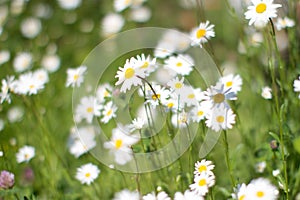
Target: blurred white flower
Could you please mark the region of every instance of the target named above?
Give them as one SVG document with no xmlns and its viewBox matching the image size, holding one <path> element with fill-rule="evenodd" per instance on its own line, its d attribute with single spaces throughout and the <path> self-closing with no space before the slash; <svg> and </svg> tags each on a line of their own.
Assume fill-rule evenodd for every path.
<svg viewBox="0 0 300 200">
<path fill-rule="evenodd" d="M 109 83 L 105 83 L 100 85 L 99 85 L 96 91 L 96 96 L 98 101 L 100 102 L 104 102 L 105 100 L 105 98 L 111 97 L 113 89 L 113 88 Z"/>
<path fill-rule="evenodd" d="M 49 80 L 48 72 L 44 69 L 38 69 L 34 71 L 33 74 L 33 78 L 38 80 L 42 83 L 40 84 L 46 84 Z"/>
<path fill-rule="evenodd" d="M 84 119 L 85 119 L 87 123 L 91 124 L 94 117 L 94 116 L 97 117 L 101 115 L 101 111 L 103 107 L 103 106 L 99 104 L 95 98 L 96 97 L 90 96 L 86 96 L 81 98 L 80 103 L 76 108 L 75 115 L 78 120 L 81 121 Z"/>
<path fill-rule="evenodd" d="M 280 171 L 281 170 L 277 169 L 272 171 L 272 175 L 275 177 L 279 176 L 280 172 Z"/>
<path fill-rule="evenodd" d="M 92 126 L 88 126 L 86 127 L 79 127 L 77 131 L 71 132 L 70 139 L 69 152 L 77 158 L 79 157 L 90 150 L 96 146 L 96 142 L 95 139 L 96 135 L 93 127 Z"/>
<path fill-rule="evenodd" d="M 170 44 L 169 42 L 163 42 L 165 41 L 161 42 L 157 45 L 157 46 L 154 51 L 154 56 L 158 58 L 165 58 L 169 56 L 175 52 L 176 48 L 174 44 Z"/>
<path fill-rule="evenodd" d="M 30 17 L 25 19 L 21 22 L 21 32 L 24 37 L 29 38 L 31 39 L 36 37 L 41 31 L 42 27 L 41 21 L 38 18 Z"/>
<path fill-rule="evenodd" d="M 148 21 L 151 17 L 151 11 L 148 7 L 144 7 L 143 5 L 143 7 L 139 7 L 135 8 L 130 11 L 130 17 L 129 15 L 130 20 L 137 22 L 143 23 Z"/>
<path fill-rule="evenodd" d="M 67 76 L 66 87 L 70 87 L 69 86 L 73 87 L 77 86 L 78 87 L 83 83 L 84 79 L 84 74 L 86 73 L 87 69 L 87 67 L 85 66 L 80 66 L 77 68 L 73 69 L 71 68 L 67 69 Z"/>
<path fill-rule="evenodd" d="M 184 194 L 180 192 L 176 192 L 174 196 L 174 200 L 204 200 L 204 197 L 200 195 L 198 195 L 194 192 L 189 190 L 186 190 L 184 193 Z"/>
<path fill-rule="evenodd" d="M 138 117 L 134 119 L 133 118 L 132 123 L 127 127 L 131 130 L 129 131 L 132 132 L 136 130 L 139 130 L 143 128 L 145 124 L 145 120 L 142 118 Z"/>
<path fill-rule="evenodd" d="M 120 12 L 124 10 L 129 7 L 133 8 L 133 9 L 141 6 L 146 0 L 114 0 L 114 8 L 116 12 Z"/>
<path fill-rule="evenodd" d="M 213 37 L 215 37 L 214 26 L 212 23 L 211 25 L 209 21 L 204 22 L 206 23 L 200 23 L 199 26 L 193 29 L 192 30 L 190 34 L 192 42 L 191 43 L 192 47 L 193 46 L 199 45 L 202 49 L 202 44 L 206 43 L 210 39 Z"/>
<path fill-rule="evenodd" d="M 30 68 L 32 64 L 32 54 L 27 52 L 20 52 L 22 53 L 18 53 L 16 57 L 15 57 L 13 62 L 13 66 L 16 72 L 22 72 Z"/>
<path fill-rule="evenodd" d="M 119 129 L 120 128 L 116 128 L 112 130 L 112 135 L 110 141 L 104 143 L 104 148 L 109 149 L 110 153 L 114 155 L 114 159 L 117 164 L 122 165 L 126 164 L 128 162 L 133 159 L 133 152 L 131 148 L 131 146 L 137 143 L 140 139 L 138 135 L 128 135 L 128 133 L 124 133 L 123 130 Z"/>
<path fill-rule="evenodd" d="M 4 154 L 3 151 L 0 151 L 0 156 L 1 158 Z"/>
<path fill-rule="evenodd" d="M 41 78 L 33 73 L 32 72 L 28 72 L 23 74 L 17 79 L 15 84 L 16 84 L 14 92 L 18 94 L 30 95 L 37 94 L 40 90 L 44 89 L 44 86 L 45 82 L 42 82 L 46 80 L 48 75 L 46 74 L 42 75 L 45 77 L 44 80 L 41 80 Z"/>
<path fill-rule="evenodd" d="M 251 1 L 253 5 L 249 6 L 248 5 L 248 10 L 249 11 L 245 12 L 245 18 L 249 20 L 249 25 L 255 24 L 254 25 L 258 28 L 260 28 L 265 27 L 268 22 L 270 18 L 276 18 L 277 16 L 277 8 L 281 7 L 281 4 L 273 4 L 273 0 L 251 0 Z"/>
<path fill-rule="evenodd" d="M 123 27 L 125 22 L 124 18 L 120 15 L 115 13 L 109 13 L 102 19 L 101 26 L 103 36 L 107 37 L 119 32 L 122 28 Z"/>
<path fill-rule="evenodd" d="M 125 189 L 119 192 L 115 193 L 113 200 L 140 200 L 139 195 L 140 194 L 136 191 L 131 191 L 127 189 Z"/>
<path fill-rule="evenodd" d="M 35 16 L 41 18 L 48 19 L 52 16 L 53 12 L 53 11 L 50 5 L 49 5 L 45 3 L 39 3 L 35 5 L 34 10 Z"/>
<path fill-rule="evenodd" d="M 300 92 L 300 77 L 299 75 L 298 79 L 294 80 L 293 84 L 294 90 L 294 92 Z M 300 100 L 300 93 L 298 97 Z"/>
<path fill-rule="evenodd" d="M 263 42 L 264 39 L 262 33 L 258 32 L 254 32 L 254 33 L 250 35 L 250 44 L 255 47 L 256 47 L 260 46 Z"/>
<path fill-rule="evenodd" d="M 178 94 L 180 102 L 183 107 L 183 105 L 190 106 L 194 106 L 198 105 L 198 101 L 200 101 L 196 98 L 202 95 L 202 94 L 201 90 L 194 89 L 192 86 L 186 85 L 179 91 L 179 93 Z"/>
<path fill-rule="evenodd" d="M 16 86 L 16 81 L 14 80 L 14 76 L 8 76 L 7 78 L 2 80 L 2 83 L 0 95 L 0 101 L 1 105 L 4 101 L 8 101 L 6 102 L 11 103 L 11 99 L 10 95 L 12 91 L 13 93 Z"/>
<path fill-rule="evenodd" d="M 27 162 L 31 160 L 35 155 L 35 149 L 34 147 L 26 145 L 19 149 L 19 150 L 16 155 L 17 161 L 18 163 Z"/>
<path fill-rule="evenodd" d="M 272 89 L 270 87 L 266 86 L 262 88 L 261 96 L 265 99 L 272 99 Z"/>
<path fill-rule="evenodd" d="M 180 94 L 182 89 L 185 87 L 183 87 L 184 85 L 184 78 L 183 76 L 180 80 L 178 77 L 173 78 L 175 79 L 170 80 L 167 84 L 167 86 L 169 86 L 176 94 Z"/>
<path fill-rule="evenodd" d="M 202 119 L 203 120 L 210 111 L 212 106 L 211 106 L 210 102 L 206 101 L 201 102 L 199 105 L 198 105 L 194 107 L 191 111 L 191 117 L 192 121 L 199 123 Z"/>
<path fill-rule="evenodd" d="M 184 112 L 186 111 L 181 111 L 181 112 L 173 114 L 171 120 L 172 125 L 177 128 L 185 128 L 189 122 L 189 118 L 188 113 Z"/>
<path fill-rule="evenodd" d="M 2 50 L 1 52 L 0 50 L 0 66 L 6 62 L 9 61 L 10 57 L 10 52 L 6 50 Z"/>
<path fill-rule="evenodd" d="M 176 72 L 176 73 L 184 76 L 185 75 L 189 75 L 193 70 L 194 62 L 193 58 L 186 54 L 180 54 L 177 56 L 172 56 L 165 60 L 164 63 L 165 61 L 164 67 L 172 70 Z"/>
<path fill-rule="evenodd" d="M 263 173 L 266 167 L 266 162 L 264 161 L 260 162 L 259 162 L 255 164 L 255 168 L 256 172 L 261 173 Z"/>
<path fill-rule="evenodd" d="M 94 28 L 94 21 L 89 19 L 85 19 L 81 21 L 80 24 L 80 31 L 86 33 L 90 33 Z"/>
<path fill-rule="evenodd" d="M 8 14 L 8 8 L 5 4 L 5 6 L 0 6 L 0 26 L 1 28 L 4 24 L 7 18 Z M 1 36 L 1 32 L 0 34 Z"/>
<path fill-rule="evenodd" d="M 143 195 L 143 200 L 171 200 L 171 199 L 166 192 L 162 191 L 157 194 L 157 195 L 153 192 L 148 194 L 144 196 Z"/>
<path fill-rule="evenodd" d="M 82 183 L 80 184 L 85 184 L 90 185 L 99 175 L 101 171 L 100 170 L 97 166 L 90 163 L 86 164 L 81 166 L 82 167 L 77 168 L 76 179 L 80 181 Z"/>
<path fill-rule="evenodd" d="M 275 25 L 276 25 L 277 30 L 279 31 L 283 29 L 293 27 L 295 26 L 295 22 L 294 20 L 287 17 L 283 17 L 285 18 L 278 18 Z"/>
<path fill-rule="evenodd" d="M 24 9 L 26 0 L 12 0 L 11 4 L 10 11 L 12 15 L 18 15 L 22 13 Z"/>
<path fill-rule="evenodd" d="M 269 180 L 264 178 L 257 178 L 259 179 L 252 180 L 247 186 L 244 200 L 257 200 L 261 199 L 276 200 L 278 197 L 279 192 L 275 186 L 273 186 Z"/>
<path fill-rule="evenodd" d="M 24 110 L 23 108 L 18 106 L 13 106 L 15 107 L 12 107 L 8 110 L 7 115 L 8 121 L 11 123 L 13 123 L 21 121 L 24 115 Z"/>
<path fill-rule="evenodd" d="M 117 106 L 113 104 L 113 102 L 111 101 L 107 103 L 104 107 L 102 112 L 103 118 L 102 116 L 101 122 L 105 123 L 105 124 L 109 122 L 111 119 L 116 117 Z"/>
<path fill-rule="evenodd" d="M 48 54 L 50 55 L 47 55 L 43 56 L 41 63 L 41 66 L 49 72 L 51 73 L 57 71 L 59 69 L 60 65 L 60 58 L 56 55 Z"/>
<path fill-rule="evenodd" d="M 66 10 L 71 10 L 75 9 L 79 7 L 81 3 L 81 0 L 57 0 L 60 7 Z"/>
</svg>

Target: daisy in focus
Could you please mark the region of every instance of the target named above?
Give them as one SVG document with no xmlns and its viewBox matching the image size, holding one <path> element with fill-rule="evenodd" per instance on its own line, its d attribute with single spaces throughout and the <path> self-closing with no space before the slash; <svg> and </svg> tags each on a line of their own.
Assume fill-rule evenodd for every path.
<svg viewBox="0 0 300 200">
<path fill-rule="evenodd" d="M 235 75 L 235 76 L 232 74 L 228 74 L 230 75 L 225 76 L 220 79 L 220 81 L 224 86 L 224 90 L 229 90 L 230 88 L 230 91 L 236 93 L 240 91 L 241 91 L 242 88 L 241 87 L 243 82 L 242 81 L 242 77 L 241 79 L 240 75 Z"/>
<path fill-rule="evenodd" d="M 186 55 L 180 54 L 177 56 L 172 56 L 165 60 L 164 63 L 165 61 L 164 67 L 171 70 L 175 71 L 178 74 L 184 76 L 184 75 L 188 75 L 193 71 L 194 61 L 190 56 L 185 54 Z"/>
<path fill-rule="evenodd" d="M 145 72 L 146 76 L 147 76 L 156 69 L 156 58 L 152 59 L 151 58 L 149 54 L 147 57 L 143 54 L 140 55 L 137 55 L 136 58 L 134 57 L 131 58 L 130 62 L 132 62 L 135 67 L 136 65 L 136 68 L 140 68 L 141 69 Z"/>
<path fill-rule="evenodd" d="M 17 161 L 19 163 L 25 162 L 29 162 L 35 155 L 35 149 L 34 147 L 25 145 L 24 147 L 20 148 L 16 155 Z"/>
<path fill-rule="evenodd" d="M 206 173 L 201 173 L 201 174 L 194 177 L 194 183 L 190 185 L 190 189 L 196 194 L 201 196 L 205 196 L 208 192 L 210 187 L 214 186 L 215 182 L 215 177 L 214 175 L 210 175 Z"/>
<path fill-rule="evenodd" d="M 281 7 L 283 5 L 279 4 L 273 4 L 273 0 L 251 0 L 251 1 L 253 5 L 249 6 L 247 12 L 245 12 L 245 18 L 249 20 L 249 25 L 255 24 L 254 25 L 259 28 L 265 27 L 269 20 L 269 19 L 278 17 L 277 16 L 277 8 Z"/>
<path fill-rule="evenodd" d="M 74 69 L 69 68 L 67 71 L 67 78 L 66 87 L 68 87 L 70 86 L 74 88 L 74 87 L 78 87 L 83 83 L 84 79 L 84 74 L 86 73 L 87 69 L 87 67 L 85 66 L 79 66 L 78 68 Z"/>
<path fill-rule="evenodd" d="M 76 179 L 80 181 L 82 183 L 80 184 L 85 184 L 89 185 L 97 178 L 100 173 L 100 171 L 97 166 L 90 163 L 89 163 L 77 168 Z"/>
<path fill-rule="evenodd" d="M 211 161 L 204 159 L 200 161 L 197 161 L 195 164 L 195 169 L 194 173 L 195 175 L 199 175 L 203 173 L 207 173 L 209 175 L 214 175 L 212 171 L 214 169 L 215 165 L 213 165 L 212 161 Z"/>
<path fill-rule="evenodd" d="M 202 44 L 206 43 L 209 40 L 213 37 L 215 37 L 214 26 L 212 23 L 211 25 L 209 21 L 204 22 L 206 23 L 200 23 L 199 26 L 193 29 L 192 30 L 190 34 L 191 38 L 191 45 L 194 46 L 199 45 L 202 49 Z"/>
<path fill-rule="evenodd" d="M 269 180 L 264 178 L 257 178 L 259 179 L 252 180 L 247 186 L 245 194 L 245 200 L 276 200 L 278 197 L 279 192 L 275 186 L 273 186 Z"/>
</svg>

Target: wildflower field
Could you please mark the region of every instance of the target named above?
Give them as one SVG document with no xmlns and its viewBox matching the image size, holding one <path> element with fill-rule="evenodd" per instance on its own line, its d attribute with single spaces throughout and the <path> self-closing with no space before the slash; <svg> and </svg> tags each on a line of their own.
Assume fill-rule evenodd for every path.
<svg viewBox="0 0 300 200">
<path fill-rule="evenodd" d="M 0 200 L 13 199 L 25 200 L 48 199 L 154 200 L 300 200 L 300 24 L 300 0 L 85 0 L 0 0 Z"/>
</svg>

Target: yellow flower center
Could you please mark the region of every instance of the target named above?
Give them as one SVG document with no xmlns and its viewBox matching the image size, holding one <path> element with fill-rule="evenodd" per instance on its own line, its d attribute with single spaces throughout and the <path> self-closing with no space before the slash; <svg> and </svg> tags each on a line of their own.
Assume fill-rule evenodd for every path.
<svg viewBox="0 0 300 200">
<path fill-rule="evenodd" d="M 109 93 L 106 89 L 104 92 L 104 97 L 108 97 L 109 95 Z"/>
<path fill-rule="evenodd" d="M 87 110 L 88 113 L 92 113 L 93 112 L 93 108 L 92 107 L 88 107 Z"/>
<path fill-rule="evenodd" d="M 198 40 L 199 39 L 205 36 L 206 34 L 206 30 L 204 29 L 200 29 L 196 32 L 196 36 Z"/>
<path fill-rule="evenodd" d="M 29 86 L 30 89 L 34 89 L 35 87 L 33 84 Z"/>
<path fill-rule="evenodd" d="M 156 94 L 152 95 L 152 99 L 155 100 L 159 99 L 161 95 L 159 94 L 154 95 Z"/>
<path fill-rule="evenodd" d="M 264 3 L 261 3 L 257 5 L 256 8 L 256 12 L 258 13 L 262 13 L 266 11 L 267 7 L 268 6 Z"/>
<path fill-rule="evenodd" d="M 182 67 L 182 62 L 179 62 L 177 63 L 176 64 L 177 67 Z"/>
<path fill-rule="evenodd" d="M 126 68 L 125 74 L 125 78 L 128 79 L 132 78 L 134 76 L 135 72 L 136 71 L 132 68 L 128 68 L 127 70 Z"/>
<path fill-rule="evenodd" d="M 244 200 L 245 199 L 245 195 L 241 195 L 238 200 Z"/>
<path fill-rule="evenodd" d="M 175 88 L 180 89 L 182 87 L 182 83 L 179 83 L 179 82 L 175 84 Z"/>
<path fill-rule="evenodd" d="M 224 116 L 217 116 L 216 119 L 217 122 L 222 123 L 223 123 L 225 119 Z"/>
<path fill-rule="evenodd" d="M 219 93 L 215 95 L 214 94 L 213 99 L 215 103 L 220 103 L 224 101 L 225 99 L 225 98 L 224 94 L 220 93 Z"/>
<path fill-rule="evenodd" d="M 175 104 L 171 102 L 170 101 L 167 105 L 168 108 L 172 108 L 174 105 Z"/>
<path fill-rule="evenodd" d="M 88 172 L 88 173 L 85 174 L 85 177 L 88 178 L 92 175 Z"/>
<path fill-rule="evenodd" d="M 199 180 L 198 184 L 201 188 L 201 186 L 205 186 L 206 184 L 206 179 L 202 179 L 200 180 Z"/>
<path fill-rule="evenodd" d="M 149 65 L 150 64 L 146 61 L 140 68 L 147 68 Z"/>
<path fill-rule="evenodd" d="M 227 87 L 230 87 L 234 84 L 233 83 L 232 81 L 228 81 L 226 84 Z"/>
<path fill-rule="evenodd" d="M 202 111 L 198 111 L 197 115 L 200 116 L 201 116 L 205 113 Z"/>
<path fill-rule="evenodd" d="M 264 196 L 264 192 L 262 191 L 258 191 L 256 194 L 256 196 L 260 198 Z"/>
<path fill-rule="evenodd" d="M 125 5 L 129 5 L 131 2 L 131 0 L 125 0 L 124 4 L 125 2 Z"/>
<path fill-rule="evenodd" d="M 29 154 L 25 154 L 24 156 L 26 160 L 27 159 L 29 158 Z"/>
<path fill-rule="evenodd" d="M 73 77 L 74 80 L 76 81 L 79 77 L 78 73 L 77 75 L 76 73 Z"/>
<path fill-rule="evenodd" d="M 207 171 L 207 167 L 204 165 L 200 165 L 202 166 L 198 167 L 198 171 L 201 173 L 202 172 Z"/>
<path fill-rule="evenodd" d="M 115 146 L 118 150 L 122 145 L 123 141 L 121 139 L 117 139 L 115 142 Z"/>
<path fill-rule="evenodd" d="M 195 98 L 195 95 L 194 94 L 190 94 L 187 96 L 190 100 L 191 99 Z"/>
<path fill-rule="evenodd" d="M 112 113 L 112 109 L 111 109 L 107 111 L 106 116 L 110 116 Z"/>
</svg>

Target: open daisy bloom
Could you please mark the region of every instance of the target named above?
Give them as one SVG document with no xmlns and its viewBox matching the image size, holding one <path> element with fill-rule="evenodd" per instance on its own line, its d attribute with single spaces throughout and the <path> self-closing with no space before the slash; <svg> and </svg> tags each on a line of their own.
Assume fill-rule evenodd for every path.
<svg viewBox="0 0 300 200">
<path fill-rule="evenodd" d="M 273 0 L 251 0 L 251 1 L 253 5 L 249 6 L 247 12 L 245 12 L 245 18 L 249 20 L 249 25 L 255 24 L 254 25 L 259 28 L 265 27 L 269 20 L 269 19 L 278 17 L 277 16 L 277 8 L 281 7 L 281 5 L 279 4 L 273 4 Z"/>
<path fill-rule="evenodd" d="M 257 178 L 259 179 L 252 180 L 247 186 L 245 194 L 245 200 L 276 200 L 278 197 L 279 192 L 276 187 L 272 185 L 268 179 L 261 178 Z"/>
<path fill-rule="evenodd" d="M 193 29 L 191 32 L 191 41 L 192 39 L 191 45 L 194 46 L 199 45 L 202 49 L 202 44 L 207 43 L 210 38 L 215 37 L 214 26 L 212 23 L 211 25 L 209 21 L 204 22 L 206 23 L 200 23 L 198 27 Z"/>
<path fill-rule="evenodd" d="M 210 186 L 211 188 L 215 183 L 215 177 L 214 175 L 210 175 L 206 173 L 202 173 L 198 176 L 195 176 L 194 179 L 194 183 L 190 185 L 190 189 L 198 195 L 203 196 L 207 194 L 209 190 Z"/>
<path fill-rule="evenodd" d="M 98 176 L 100 172 L 100 171 L 97 166 L 90 163 L 89 163 L 82 166 L 77 169 L 76 178 L 78 180 L 83 184 L 85 184 L 90 185 Z"/>
</svg>

